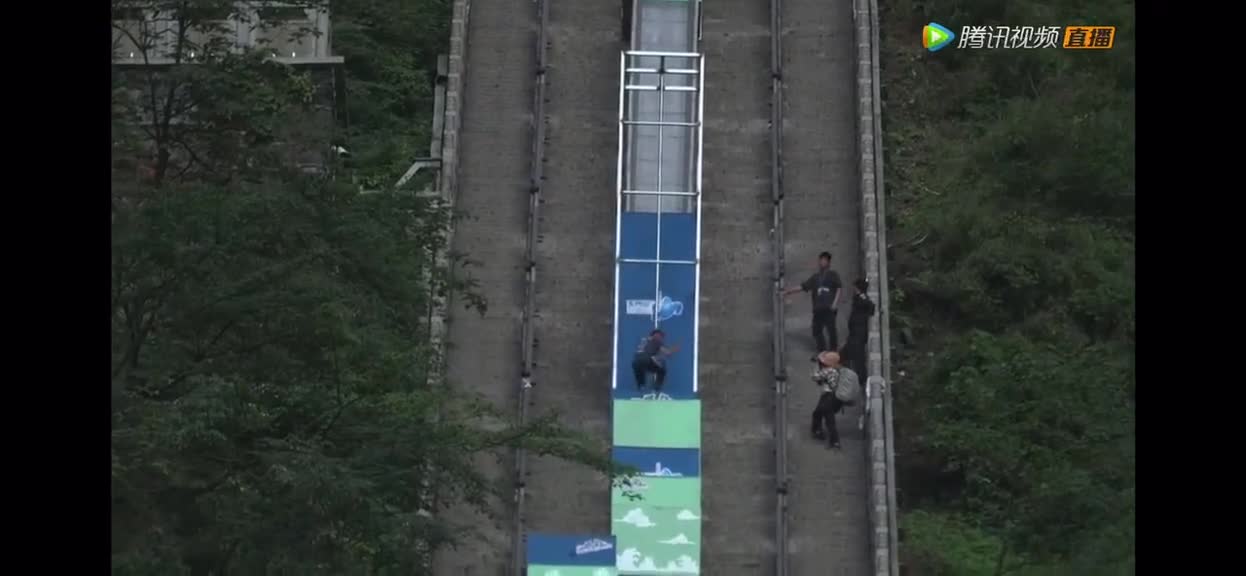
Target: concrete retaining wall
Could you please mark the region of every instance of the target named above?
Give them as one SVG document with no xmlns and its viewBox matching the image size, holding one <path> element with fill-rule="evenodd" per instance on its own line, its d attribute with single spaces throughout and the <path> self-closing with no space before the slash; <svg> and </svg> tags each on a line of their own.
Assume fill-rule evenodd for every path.
<svg viewBox="0 0 1246 576">
<path fill-rule="evenodd" d="M 898 575 L 895 516 L 894 453 L 891 425 L 891 391 L 889 387 L 889 339 L 886 325 L 890 313 L 886 294 L 885 215 L 882 208 L 881 154 L 878 80 L 879 76 L 877 0 L 856 0 L 854 13 L 857 55 L 858 134 L 859 139 L 862 249 L 863 267 L 870 284 L 870 297 L 879 304 L 877 315 L 870 321 L 868 341 L 868 382 L 871 395 L 869 402 L 869 493 L 871 544 L 875 576 Z"/>
<path fill-rule="evenodd" d="M 462 99 L 466 59 L 468 22 L 471 0 L 455 0 L 453 6 L 447 74 L 439 183 L 440 198 L 447 208 L 453 211 L 458 188 L 459 130 L 461 123 Z M 430 345 L 441 352 L 439 364 L 430 372 L 432 380 L 440 382 L 444 373 L 444 341 L 446 329 L 445 320 L 448 303 L 445 298 L 434 295 L 433 309 L 430 315 Z M 448 221 L 445 239 L 447 248 L 451 245 L 454 227 L 452 218 Z M 447 269 L 449 258 L 448 249 L 438 255 L 439 268 Z"/>
</svg>

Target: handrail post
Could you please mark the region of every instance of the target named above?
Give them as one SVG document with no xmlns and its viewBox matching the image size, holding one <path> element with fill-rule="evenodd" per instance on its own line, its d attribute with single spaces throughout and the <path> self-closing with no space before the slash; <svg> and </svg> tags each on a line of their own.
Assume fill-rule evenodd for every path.
<svg viewBox="0 0 1246 576">
<path fill-rule="evenodd" d="M 521 352 L 522 362 L 517 393 L 517 420 L 521 427 L 526 425 L 528 418 L 528 408 L 534 386 L 534 354 L 535 342 L 534 329 L 536 278 L 537 273 L 536 248 L 539 238 L 540 207 L 542 201 L 545 128 L 544 107 L 546 87 L 546 33 L 548 21 L 548 0 L 536 0 L 538 15 L 538 26 L 536 36 L 536 63 L 533 95 L 532 138 L 530 181 L 527 191 L 529 200 L 525 255 L 525 296 L 521 332 Z M 514 520 L 512 534 L 512 551 L 511 576 L 522 576 L 526 573 L 524 528 L 525 522 L 524 508 L 526 500 L 527 452 L 519 445 L 515 450 L 515 465 L 513 482 L 514 496 Z"/>
<path fill-rule="evenodd" d="M 782 125 L 783 121 L 782 46 L 781 0 L 770 0 L 771 68 L 771 192 L 773 207 L 772 232 L 772 268 L 773 272 L 772 319 L 775 403 L 774 433 L 775 439 L 776 511 L 776 545 L 775 572 L 777 576 L 786 576 L 788 572 L 787 514 L 789 485 L 787 471 L 787 382 L 784 331 L 784 301 L 780 291 L 784 285 L 785 265 L 785 254 L 782 167 Z"/>
</svg>

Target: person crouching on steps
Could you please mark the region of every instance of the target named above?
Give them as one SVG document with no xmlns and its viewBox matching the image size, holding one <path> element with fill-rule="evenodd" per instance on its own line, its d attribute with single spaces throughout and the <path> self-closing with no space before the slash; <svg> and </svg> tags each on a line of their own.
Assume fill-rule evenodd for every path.
<svg viewBox="0 0 1246 576">
<path fill-rule="evenodd" d="M 824 352 L 817 355 L 816 360 L 817 364 L 812 378 L 821 391 L 818 403 L 812 414 L 812 435 L 819 440 L 826 440 L 830 448 L 840 449 L 839 435 L 836 427 L 835 414 L 841 410 L 846 405 L 837 398 L 835 393 L 840 377 L 840 358 L 837 352 Z"/>
<path fill-rule="evenodd" d="M 643 338 L 635 354 L 632 365 L 638 391 L 647 397 L 645 393 L 647 376 L 650 371 L 655 374 L 653 395 L 656 399 L 662 395 L 662 389 L 666 373 L 665 362 L 665 357 L 677 351 L 678 347 L 663 347 L 665 333 L 659 329 L 655 329 L 647 337 Z"/>
</svg>

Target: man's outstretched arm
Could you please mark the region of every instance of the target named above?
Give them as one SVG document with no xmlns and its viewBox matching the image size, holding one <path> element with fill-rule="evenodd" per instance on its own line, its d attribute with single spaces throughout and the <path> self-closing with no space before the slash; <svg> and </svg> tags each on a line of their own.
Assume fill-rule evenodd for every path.
<svg viewBox="0 0 1246 576">
<path fill-rule="evenodd" d="M 815 277 L 812 277 L 797 286 L 785 289 L 781 289 L 782 294 L 785 296 L 791 295 L 800 292 L 806 292 L 812 290 L 815 282 Z"/>
</svg>

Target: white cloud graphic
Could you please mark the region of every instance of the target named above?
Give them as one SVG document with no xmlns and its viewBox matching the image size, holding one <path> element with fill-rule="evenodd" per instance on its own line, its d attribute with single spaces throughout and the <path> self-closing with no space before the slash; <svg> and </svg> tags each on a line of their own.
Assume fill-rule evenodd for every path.
<svg viewBox="0 0 1246 576">
<path fill-rule="evenodd" d="M 652 558 L 644 556 L 635 548 L 628 548 L 616 557 L 616 568 L 621 572 L 634 572 L 670 574 L 699 574 L 699 565 L 688 555 L 680 556 L 677 560 L 668 562 L 664 568 L 658 568 Z"/>
<path fill-rule="evenodd" d="M 622 519 L 616 519 L 613 521 L 618 522 L 626 523 L 641 528 L 646 528 L 656 526 L 644 512 L 639 508 L 634 508 L 627 513 Z"/>
<path fill-rule="evenodd" d="M 673 538 L 663 541 L 658 542 L 662 544 L 675 545 L 693 545 L 696 543 L 691 541 L 682 533 Z"/>
<path fill-rule="evenodd" d="M 687 555 L 682 555 L 675 561 L 669 562 L 663 572 L 697 574 L 700 570 L 697 562 Z"/>
<path fill-rule="evenodd" d="M 645 557 L 635 548 L 629 548 L 620 553 L 616 558 L 616 566 L 617 570 L 627 572 L 633 572 L 640 571 L 653 572 L 658 570 L 652 558 Z"/>
<path fill-rule="evenodd" d="M 685 509 L 678 513 L 676 518 L 679 520 L 684 521 L 699 520 L 700 518 L 697 514 L 687 509 Z"/>
</svg>

